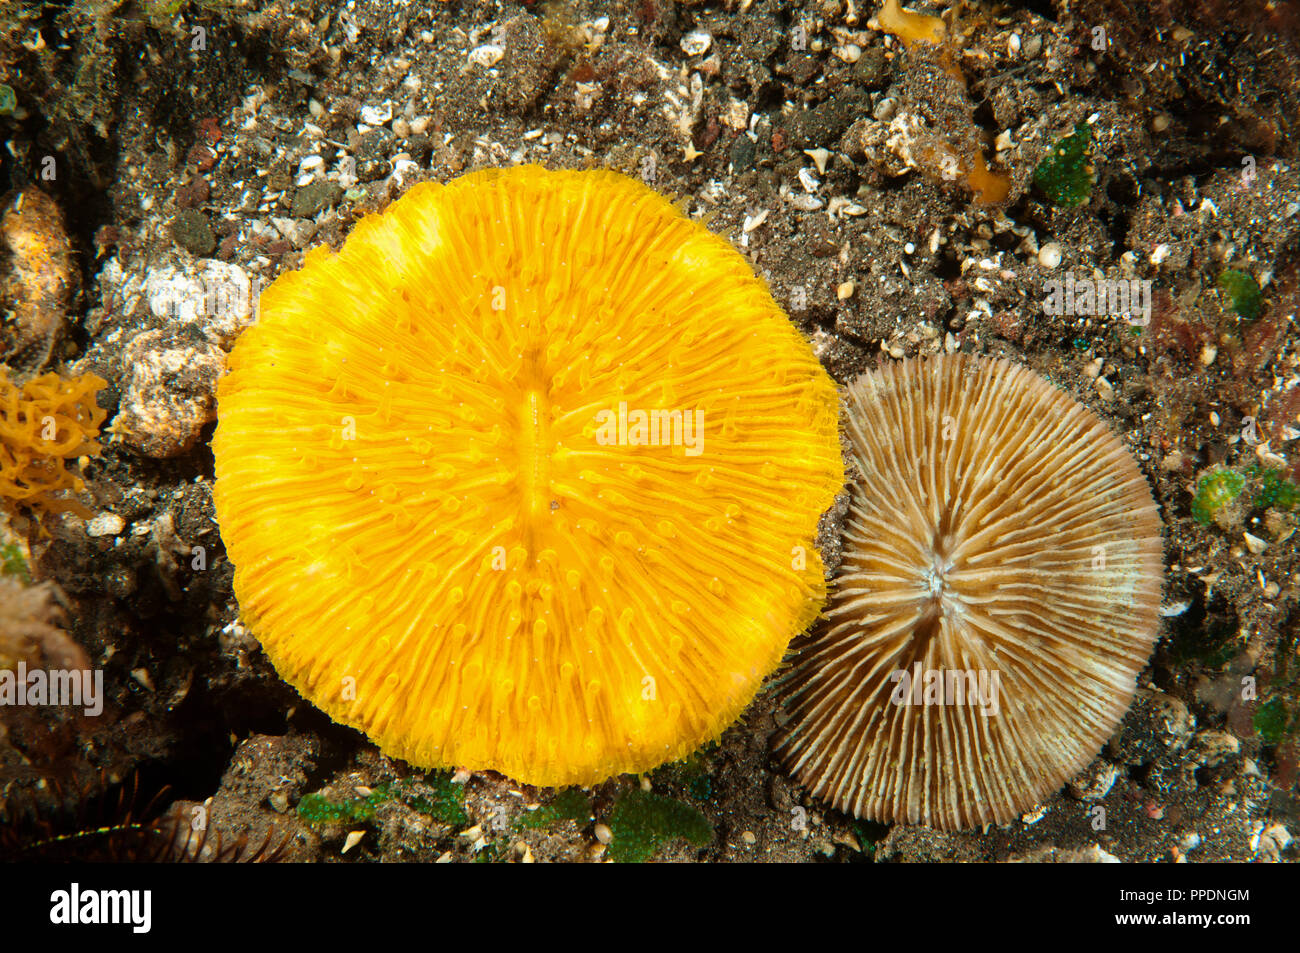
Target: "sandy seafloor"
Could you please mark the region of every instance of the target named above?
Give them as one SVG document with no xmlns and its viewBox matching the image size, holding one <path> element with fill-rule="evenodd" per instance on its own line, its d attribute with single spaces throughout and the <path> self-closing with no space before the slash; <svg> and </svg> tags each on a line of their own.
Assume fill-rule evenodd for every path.
<svg viewBox="0 0 1300 953">
<path fill-rule="evenodd" d="M 1300 369 L 1294 314 L 1300 297 L 1300 192 L 1294 133 L 1300 89 L 1300 22 L 1284 3 L 1084 0 L 919 5 L 949 23 L 943 50 L 904 46 L 869 25 L 873 1 L 382 2 L 92 2 L 0 7 L 0 80 L 15 92 L 0 121 L 4 190 L 39 185 L 63 211 L 76 287 L 44 304 L 59 311 L 47 369 L 105 377 L 100 403 L 121 425 L 83 469 L 93 519 L 51 517 L 45 539 L 20 517 L 3 531 L 33 577 L 60 587 L 67 633 L 105 673 L 109 712 L 101 719 L 0 714 L 0 805 L 15 832 L 4 840 L 20 858 L 46 856 L 41 838 L 102 816 L 103 793 L 126 781 L 176 819 L 201 803 L 223 844 L 271 839 L 286 858 L 307 860 L 599 861 L 613 804 L 635 786 L 691 806 L 713 830 L 707 844 L 666 838 L 654 858 L 704 861 L 1295 860 L 1299 824 L 1296 510 L 1234 503 L 1203 524 L 1190 509 L 1199 476 L 1216 464 L 1242 471 L 1258 460 L 1296 475 Z M 589 818 L 527 827 L 519 819 L 555 795 L 489 773 L 430 779 L 319 714 L 279 678 L 239 619 L 212 506 L 214 389 L 244 314 L 170 316 L 157 299 L 207 273 L 235 283 L 271 279 L 416 183 L 517 162 L 639 171 L 650 158 L 659 188 L 738 246 L 784 304 L 802 287 L 807 301 L 790 313 L 838 384 L 885 360 L 950 351 L 1007 356 L 1036 370 L 1097 413 L 1125 442 L 1149 480 L 1164 523 L 1166 570 L 1161 636 L 1130 712 L 1090 769 L 1018 821 L 964 834 L 860 822 L 813 801 L 770 761 L 773 693 L 762 691 L 744 719 L 689 762 L 591 788 Z M 1152 323 L 1042 313 L 1043 279 L 1068 273 L 1152 280 Z M 1032 180 L 1048 149 L 1080 123 L 1091 123 L 1094 185 L 1079 208 L 1057 206 Z M 982 148 L 1010 187 L 1002 203 L 981 206 L 965 181 L 929 164 L 915 130 L 965 149 Z M 1263 288 L 1260 315 L 1245 320 L 1215 283 L 1226 268 L 1250 274 Z M 161 838 L 104 836 L 75 842 L 82 855 L 145 856 Z M 308 816 L 302 804 L 352 804 L 370 794 L 372 807 L 332 821 Z M 178 554 L 200 539 L 210 547 L 210 569 L 191 574 Z M 21 266 L 8 248 L 1 259 L 8 313 Z M 11 315 L 0 329 L 0 359 L 11 359 L 20 334 Z M 1243 703 L 1235 687 L 1253 674 L 1263 697 Z M 42 157 L 53 154 L 58 175 L 40 179 Z M 838 561 L 833 525 L 826 537 L 828 563 Z"/>
</svg>

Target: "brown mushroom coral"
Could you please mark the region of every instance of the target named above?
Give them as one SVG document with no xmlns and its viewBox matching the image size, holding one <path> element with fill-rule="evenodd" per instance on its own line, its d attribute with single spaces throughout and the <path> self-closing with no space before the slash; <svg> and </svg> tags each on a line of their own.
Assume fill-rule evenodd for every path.
<svg viewBox="0 0 1300 953">
<path fill-rule="evenodd" d="M 842 565 L 825 623 L 797 643 L 786 699 L 791 718 L 777 738 L 777 754 L 811 793 L 858 817 L 955 829 L 1005 822 L 1039 802 L 1088 764 L 1122 719 L 1156 639 L 1162 572 L 1161 523 L 1145 479 L 1124 446 L 1093 413 L 1033 372 L 1009 362 L 957 355 L 893 364 L 864 375 L 847 388 L 847 427 L 855 466 Z"/>
</svg>

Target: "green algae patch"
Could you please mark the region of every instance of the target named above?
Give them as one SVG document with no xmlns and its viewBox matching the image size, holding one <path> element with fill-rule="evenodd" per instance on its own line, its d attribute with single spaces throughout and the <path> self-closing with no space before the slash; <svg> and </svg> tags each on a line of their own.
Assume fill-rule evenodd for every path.
<svg viewBox="0 0 1300 953">
<path fill-rule="evenodd" d="M 592 819 L 591 800 L 578 788 L 572 787 L 559 791 L 550 803 L 520 818 L 519 827 L 526 829 L 542 829 L 552 827 L 566 820 L 570 820 L 583 827 Z"/>
<path fill-rule="evenodd" d="M 0 545 L 0 576 L 6 576 L 15 578 L 25 584 L 31 584 L 31 579 L 27 564 L 18 545 L 13 543 Z"/>
<path fill-rule="evenodd" d="M 1256 280 L 1250 275 L 1239 270 L 1229 269 L 1219 275 L 1216 284 L 1229 298 L 1232 308 L 1241 318 L 1252 321 L 1258 318 L 1262 310 L 1262 292 Z"/>
<path fill-rule="evenodd" d="M 428 774 L 424 779 L 421 792 L 409 794 L 403 799 L 407 806 L 420 813 L 426 814 L 441 822 L 454 827 L 463 827 L 469 824 L 469 818 L 464 809 L 465 785 L 452 783 L 452 773 L 435 771 Z"/>
<path fill-rule="evenodd" d="M 1034 183 L 1056 206 L 1077 207 L 1087 203 L 1093 184 L 1093 170 L 1088 155 L 1091 142 L 1091 127 L 1085 123 L 1078 123 L 1073 133 L 1058 141 L 1034 170 Z"/>
<path fill-rule="evenodd" d="M 1280 743 L 1284 738 L 1289 721 L 1287 707 L 1282 698 L 1274 697 L 1261 705 L 1255 713 L 1253 719 L 1253 726 L 1256 732 L 1264 743 L 1274 745 Z"/>
<path fill-rule="evenodd" d="M 454 827 L 467 825 L 469 821 L 463 806 L 463 786 L 452 784 L 448 773 L 434 772 L 419 783 L 409 779 L 375 787 L 368 794 L 345 798 L 331 798 L 319 793 L 305 795 L 299 802 L 297 809 L 298 816 L 313 828 L 334 823 L 347 824 L 374 821 L 377 809 L 389 801 L 399 803 L 417 812 Z"/>
<path fill-rule="evenodd" d="M 697 847 L 706 846 L 713 838 L 714 832 L 712 826 L 703 814 L 690 805 L 634 788 L 621 796 L 616 803 L 608 821 L 612 837 L 607 857 L 617 862 L 640 863 L 648 861 L 668 842 L 681 839 Z"/>
<path fill-rule="evenodd" d="M 654 771 L 652 776 L 657 783 L 662 783 L 683 788 L 695 801 L 707 801 L 713 796 L 713 787 L 709 772 L 709 766 L 705 756 L 716 747 L 716 743 L 711 743 L 682 760 L 662 766 Z"/>
<path fill-rule="evenodd" d="M 1242 652 L 1243 646 L 1237 639 L 1235 627 L 1219 622 L 1208 622 L 1176 633 L 1170 643 L 1170 655 L 1176 663 L 1182 665 L 1194 662 L 1210 670 L 1221 670 Z"/>
<path fill-rule="evenodd" d="M 1232 470 L 1222 469 L 1203 475 L 1198 482 L 1196 491 L 1191 506 L 1192 515 L 1203 525 L 1208 525 L 1212 522 L 1217 511 L 1237 498 L 1245 487 L 1247 481 L 1243 475 Z"/>
<path fill-rule="evenodd" d="M 1247 471 L 1248 475 L 1258 481 L 1259 487 L 1253 499 L 1253 505 L 1260 508 L 1274 508 L 1282 510 L 1290 510 L 1300 503 L 1300 486 L 1288 478 L 1282 469 L 1273 467 L 1266 469 L 1254 464 Z"/>
<path fill-rule="evenodd" d="M 368 796 L 333 800 L 319 793 L 305 795 L 299 802 L 297 811 L 300 818 L 313 827 L 322 826 L 333 823 L 352 823 L 372 820 L 376 808 L 389 798 L 385 788 L 374 789 Z"/>
</svg>

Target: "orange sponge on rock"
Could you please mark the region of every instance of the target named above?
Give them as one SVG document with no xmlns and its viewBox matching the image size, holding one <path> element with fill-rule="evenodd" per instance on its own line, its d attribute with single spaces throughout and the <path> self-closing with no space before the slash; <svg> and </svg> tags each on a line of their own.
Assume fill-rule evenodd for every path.
<svg viewBox="0 0 1300 953">
<path fill-rule="evenodd" d="M 85 484 L 64 466 L 66 459 L 99 452 L 100 446 L 95 440 L 106 414 L 95 402 L 96 395 L 108 382 L 91 373 L 66 380 L 51 372 L 19 386 L 0 372 L 0 508 L 11 513 L 22 505 L 38 513 L 71 511 L 84 518 L 92 513 L 76 500 L 51 495 L 67 489 L 81 491 Z"/>
</svg>

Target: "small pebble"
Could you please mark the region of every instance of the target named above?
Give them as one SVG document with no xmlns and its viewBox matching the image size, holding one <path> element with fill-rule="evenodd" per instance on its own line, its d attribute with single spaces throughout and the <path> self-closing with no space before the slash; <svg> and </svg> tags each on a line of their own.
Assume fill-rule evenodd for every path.
<svg viewBox="0 0 1300 953">
<path fill-rule="evenodd" d="M 208 257 L 216 246 L 216 238 L 207 216 L 194 209 L 181 209 L 171 222 L 170 230 L 175 242 L 195 256 Z"/>
<path fill-rule="evenodd" d="M 313 178 L 300 186 L 291 202 L 291 212 L 295 218 L 313 218 L 323 210 L 336 204 L 342 196 L 343 190 L 336 184 L 327 180 Z"/>
<path fill-rule="evenodd" d="M 756 835 L 751 831 L 746 830 L 742 833 L 741 840 L 747 845 L 754 845 L 757 840 Z"/>
<path fill-rule="evenodd" d="M 602 823 L 597 823 L 593 830 L 594 835 L 600 843 L 606 845 L 612 842 L 613 837 L 612 832 L 608 826 Z"/>
<path fill-rule="evenodd" d="M 1052 270 L 1059 266 L 1062 260 L 1062 251 L 1059 244 L 1053 242 L 1043 245 L 1040 249 L 1038 255 L 1038 262 L 1041 267 L 1047 270 Z"/>
</svg>

